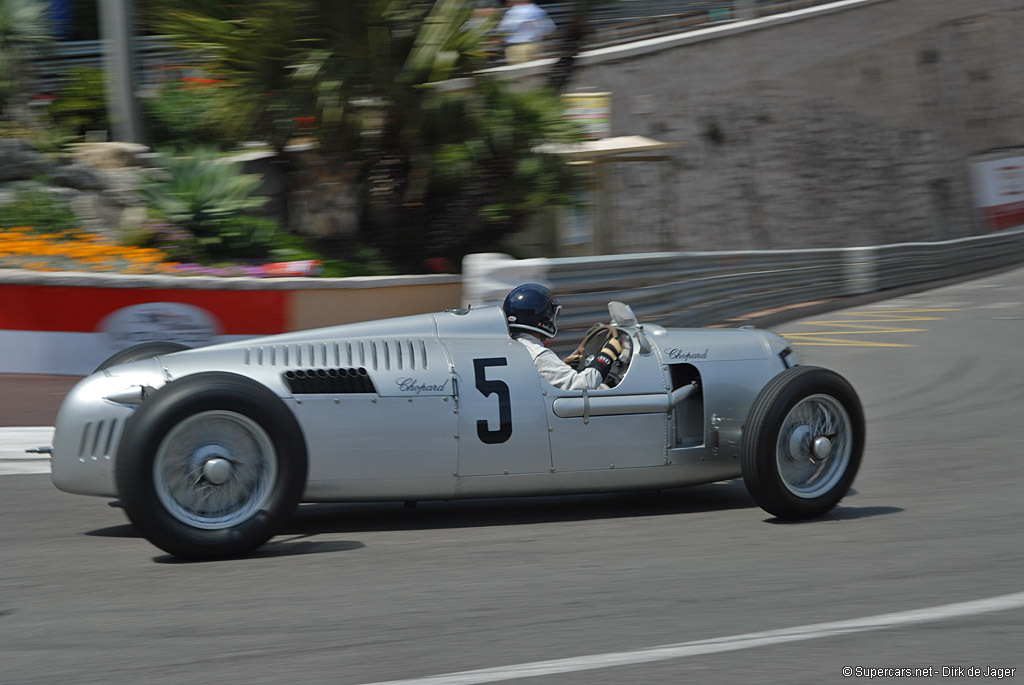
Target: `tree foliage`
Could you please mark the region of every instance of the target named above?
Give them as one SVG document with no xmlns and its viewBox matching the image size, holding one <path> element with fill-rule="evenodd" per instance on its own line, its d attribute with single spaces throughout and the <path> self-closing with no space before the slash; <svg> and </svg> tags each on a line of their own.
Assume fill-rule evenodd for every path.
<svg viewBox="0 0 1024 685">
<path fill-rule="evenodd" d="M 56 127 L 65 129 L 70 136 L 80 137 L 90 130 L 101 130 L 109 128 L 105 99 L 106 87 L 103 73 L 100 69 L 89 67 L 80 67 L 71 70 L 67 73 L 63 84 L 47 109 L 47 117 Z"/>
<path fill-rule="evenodd" d="M 51 29 L 47 14 L 47 4 L 39 0 L 0 0 L 0 111 L 3 110 L 8 101 L 25 82 L 27 78 L 27 51 L 31 46 L 45 44 L 51 40 Z"/>
<path fill-rule="evenodd" d="M 480 45 L 490 27 L 469 22 L 474 4 L 465 0 L 344 0 L 256 0 L 237 4 L 207 0 L 149 0 L 159 7 L 157 29 L 175 36 L 178 44 L 204 56 L 210 75 L 234 90 L 228 112 L 235 126 L 283 150 L 303 121 L 330 168 L 351 170 L 360 191 L 360 242 L 381 250 L 402 269 L 419 270 L 427 257 L 445 257 L 457 262 L 468 250 L 493 249 L 501 238 L 519 229 L 530 211 L 569 199 L 574 177 L 558 159 L 538 151 L 544 143 L 577 141 L 580 132 L 563 121 L 561 101 L 553 91 L 523 91 L 494 77 L 476 75 L 487 59 Z"/>
</svg>

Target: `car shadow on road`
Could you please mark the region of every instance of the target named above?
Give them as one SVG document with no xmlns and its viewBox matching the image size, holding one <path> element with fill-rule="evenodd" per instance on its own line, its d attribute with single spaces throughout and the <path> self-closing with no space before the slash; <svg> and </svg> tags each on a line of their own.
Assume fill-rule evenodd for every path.
<svg viewBox="0 0 1024 685">
<path fill-rule="evenodd" d="M 265 544 L 257 550 L 239 556 L 206 560 L 194 560 L 182 559 L 169 555 L 162 555 L 152 558 L 155 563 L 172 565 L 176 564 L 221 563 L 229 561 L 248 561 L 278 557 L 334 553 L 359 549 L 364 547 L 363 543 L 356 541 L 323 541 L 307 540 L 304 536 L 299 539 L 273 540 Z"/>
<path fill-rule="evenodd" d="M 468 500 L 462 501 L 402 503 L 310 504 L 301 506 L 282 534 L 307 535 L 398 530 L 415 530 L 504 526 L 699 513 L 756 507 L 740 480 L 660 491 Z"/>
<path fill-rule="evenodd" d="M 844 504 L 859 493 L 852 487 L 846 494 L 842 502 L 826 514 L 816 518 L 795 520 L 772 517 L 765 518 L 762 522 L 778 525 L 805 525 L 820 523 L 861 519 L 905 512 L 904 508 L 889 506 L 871 506 L 857 507 Z"/>
<path fill-rule="evenodd" d="M 903 508 L 887 506 L 854 507 L 844 506 L 838 506 L 825 515 L 814 519 L 790 520 L 775 518 L 768 518 L 763 521 L 767 523 L 782 525 L 805 525 L 818 523 L 853 520 L 904 512 Z"/>
<path fill-rule="evenodd" d="M 463 501 L 400 503 L 303 504 L 275 538 L 259 549 L 236 560 L 342 552 L 360 549 L 365 544 L 352 540 L 315 540 L 317 535 L 521 525 L 707 513 L 757 508 L 741 479 L 659 491 L 467 500 Z M 902 512 L 901 508 L 880 506 L 863 507 L 839 506 L 824 517 L 803 521 L 788 521 L 769 517 L 766 522 L 780 524 L 808 524 L 818 522 L 851 520 Z M 140 538 L 140 534 L 131 522 L 85 532 L 90 536 L 114 538 Z M 196 563 L 165 555 L 154 557 L 154 562 L 164 564 Z"/>
<path fill-rule="evenodd" d="M 141 536 L 136 529 L 130 522 L 125 524 L 87 531 L 84 534 L 88 536 L 112 538 L 136 538 Z"/>
<path fill-rule="evenodd" d="M 308 535 L 300 533 L 296 540 L 294 532 L 282 531 L 281 535 L 291 535 L 293 539 L 274 539 L 264 545 L 257 550 L 238 558 L 251 559 L 329 553 L 354 550 L 364 547 L 363 543 L 356 541 L 318 541 L 307 539 Z M 84 532 L 87 536 L 111 538 L 139 538 L 143 537 L 132 523 L 123 524 Z M 154 557 L 154 562 L 167 564 L 184 563 L 196 563 L 167 555 Z"/>
<path fill-rule="evenodd" d="M 263 559 L 273 557 L 331 553 L 355 550 L 364 547 L 363 543 L 351 540 L 315 540 L 316 535 L 385 531 L 448 529 L 495 526 L 505 526 L 687 514 L 752 508 L 756 506 L 747 493 L 742 479 L 711 484 L 659 491 L 467 500 L 463 501 L 323 504 L 303 504 L 272 540 L 253 552 L 231 560 Z M 89 536 L 112 538 L 141 538 L 139 531 L 131 522 L 84 532 Z M 154 562 L 162 564 L 198 563 L 166 555 L 153 557 Z"/>
</svg>

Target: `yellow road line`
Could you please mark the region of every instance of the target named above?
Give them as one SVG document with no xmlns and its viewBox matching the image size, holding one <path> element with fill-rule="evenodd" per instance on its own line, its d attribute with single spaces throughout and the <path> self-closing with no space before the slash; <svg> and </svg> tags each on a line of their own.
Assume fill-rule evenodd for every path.
<svg viewBox="0 0 1024 685">
<path fill-rule="evenodd" d="M 866 347 L 916 347 L 916 345 L 908 344 L 888 343 L 827 338 L 820 338 L 812 337 L 802 341 L 795 341 L 790 344 L 797 346 L 802 345 L 837 346 Z"/>
<path fill-rule="evenodd" d="M 844 314 L 857 315 L 900 313 L 915 313 L 938 312 L 963 311 L 963 308 L 924 308 L 920 309 L 885 309 L 861 311 L 856 311 L 844 312 Z"/>
<path fill-rule="evenodd" d="M 882 325 L 886 324 L 943 320 L 944 317 L 919 315 L 940 312 L 963 311 L 955 308 L 927 308 L 925 309 L 911 309 L 845 312 L 838 315 L 845 318 L 829 320 L 816 320 L 800 322 L 800 326 L 820 326 L 838 330 L 828 330 L 786 334 L 785 337 L 794 345 L 842 346 L 859 347 L 917 347 L 909 344 L 859 340 L 833 336 L 838 335 L 877 335 L 927 332 L 928 329 L 904 328 Z M 909 314 L 917 314 L 920 316 L 906 316 Z"/>
<path fill-rule="evenodd" d="M 809 325 L 813 324 L 826 325 L 846 325 L 856 323 L 871 323 L 902 322 L 925 321 L 937 321 L 944 320 L 943 317 L 903 317 L 899 318 L 886 318 L 864 319 L 834 320 L 815 320 L 800 322 L 799 325 Z"/>
<path fill-rule="evenodd" d="M 876 329 L 853 330 L 844 330 L 840 332 L 845 335 L 876 334 L 901 333 L 925 332 L 929 329 L 893 328 L 874 328 Z M 803 332 L 784 335 L 784 337 L 800 337 L 824 335 L 829 335 L 839 333 L 840 331 L 826 330 L 825 331 Z"/>
</svg>

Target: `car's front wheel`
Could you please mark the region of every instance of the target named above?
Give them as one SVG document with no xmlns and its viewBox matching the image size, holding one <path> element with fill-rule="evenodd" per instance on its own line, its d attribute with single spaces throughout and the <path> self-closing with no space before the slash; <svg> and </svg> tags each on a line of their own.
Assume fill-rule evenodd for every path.
<svg viewBox="0 0 1024 685">
<path fill-rule="evenodd" d="M 118 452 L 115 472 L 118 493 L 129 518 L 154 545 L 176 556 L 188 559 L 207 559 L 237 556 L 253 551 L 267 541 L 293 513 L 304 489 L 307 469 L 305 441 L 294 415 L 277 396 L 256 381 L 235 374 L 213 372 L 190 375 L 166 385 L 147 399 L 129 419 Z"/>
<path fill-rule="evenodd" d="M 801 519 L 821 516 L 833 508 L 849 490 L 859 468 L 864 447 L 865 425 L 861 404 L 852 386 L 838 373 L 818 367 L 798 366 L 780 373 L 765 386 L 754 401 L 743 434 L 741 457 L 742 474 L 749 493 L 764 510 L 782 519 Z"/>
</svg>

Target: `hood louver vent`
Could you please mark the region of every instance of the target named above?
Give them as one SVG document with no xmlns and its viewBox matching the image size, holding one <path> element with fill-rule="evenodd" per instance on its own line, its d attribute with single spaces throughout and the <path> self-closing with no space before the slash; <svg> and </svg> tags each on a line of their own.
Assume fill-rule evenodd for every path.
<svg viewBox="0 0 1024 685">
<path fill-rule="evenodd" d="M 381 370 L 429 370 L 426 341 L 422 339 L 379 339 L 341 342 L 325 342 L 282 345 L 272 345 L 246 348 L 244 360 L 246 365 L 269 366 L 282 366 L 335 367 L 339 371 L 342 367 Z"/>
</svg>

